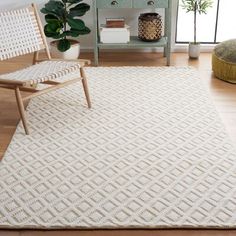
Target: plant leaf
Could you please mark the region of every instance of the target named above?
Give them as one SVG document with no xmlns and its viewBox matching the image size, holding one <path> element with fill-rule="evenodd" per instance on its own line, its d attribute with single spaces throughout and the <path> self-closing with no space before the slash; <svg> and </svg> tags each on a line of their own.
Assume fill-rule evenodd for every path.
<svg viewBox="0 0 236 236">
<path fill-rule="evenodd" d="M 70 33 L 71 31 L 71 35 L 70 36 L 74 37 L 78 37 L 80 35 L 85 35 L 90 33 L 92 31 L 87 27 L 85 25 L 85 28 L 81 30 L 76 30 L 78 29 L 71 28 Z"/>
<path fill-rule="evenodd" d="M 45 4 L 45 8 L 50 11 L 53 11 L 57 9 L 63 9 L 64 7 L 63 3 L 61 1 L 55 0 L 49 0 L 49 2 Z"/>
<path fill-rule="evenodd" d="M 66 1 L 72 5 L 73 4 L 74 4 L 82 2 L 84 0 L 68 0 Z"/>
<path fill-rule="evenodd" d="M 64 12 L 64 4 L 60 1 L 54 0 L 50 0 L 49 2 L 45 4 L 44 8 L 41 9 L 41 12 L 45 14 L 53 14 L 53 15 L 62 17 Z"/>
<path fill-rule="evenodd" d="M 182 4 L 181 7 L 186 10 L 187 14 L 189 12 L 193 12 L 195 11 L 200 14 L 205 13 L 203 14 L 207 14 L 207 9 L 213 6 L 213 1 L 211 0 L 182 0 Z"/>
<path fill-rule="evenodd" d="M 66 32 L 67 36 L 76 37 L 80 36 L 79 35 L 79 34 L 78 30 L 74 30 L 72 29 Z"/>
<path fill-rule="evenodd" d="M 51 38 L 56 39 L 61 39 L 65 37 L 66 36 L 67 36 L 66 32 L 63 32 L 63 33 L 55 35 Z"/>
<path fill-rule="evenodd" d="M 69 14 L 70 17 L 81 16 L 83 16 L 86 12 L 90 10 L 90 6 L 89 5 L 85 3 L 81 3 L 70 9 Z"/>
<path fill-rule="evenodd" d="M 71 44 L 69 40 L 67 39 L 63 39 L 59 40 L 59 41 L 57 45 L 58 50 L 62 52 L 64 52 L 68 50 L 70 48 Z"/>
<path fill-rule="evenodd" d="M 45 35 L 48 37 L 52 37 L 54 38 L 59 36 L 60 34 L 61 28 L 62 30 L 62 24 L 58 21 L 54 21 L 56 22 L 51 22 L 45 25 L 44 30 Z"/>
<path fill-rule="evenodd" d="M 70 27 L 75 29 L 78 30 L 83 30 L 85 27 L 85 25 L 83 21 L 79 19 L 67 18 L 68 23 Z"/>
<path fill-rule="evenodd" d="M 50 14 L 46 14 L 48 15 L 45 15 L 45 21 L 48 23 L 60 22 L 60 19 L 54 15 Z"/>
<path fill-rule="evenodd" d="M 88 27 L 84 26 L 86 27 L 81 31 L 80 32 L 81 35 L 89 34 L 91 31 Z"/>
<path fill-rule="evenodd" d="M 44 28 L 44 32 L 47 37 L 54 37 L 58 35 L 59 35 L 59 33 L 52 29 L 49 24 L 46 24 Z"/>
</svg>

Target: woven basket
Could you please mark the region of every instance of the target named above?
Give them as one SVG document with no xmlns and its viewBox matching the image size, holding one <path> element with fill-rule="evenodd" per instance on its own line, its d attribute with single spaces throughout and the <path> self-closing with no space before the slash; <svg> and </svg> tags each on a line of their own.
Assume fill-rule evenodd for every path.
<svg viewBox="0 0 236 236">
<path fill-rule="evenodd" d="M 162 23 L 161 16 L 157 13 L 144 13 L 139 16 L 138 31 L 138 36 L 141 40 L 146 41 L 155 41 L 159 40 L 162 36 Z"/>
</svg>

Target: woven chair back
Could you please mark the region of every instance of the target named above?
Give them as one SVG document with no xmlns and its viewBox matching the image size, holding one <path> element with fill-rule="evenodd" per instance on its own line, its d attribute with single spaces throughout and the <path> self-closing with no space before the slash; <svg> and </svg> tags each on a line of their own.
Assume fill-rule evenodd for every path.
<svg viewBox="0 0 236 236">
<path fill-rule="evenodd" d="M 30 53 L 35 52 L 41 49 L 45 49 L 44 36 L 40 27 L 39 22 L 36 11 L 32 6 L 27 8 L 19 9 L 0 13 L 0 60 L 3 60 Z"/>
</svg>

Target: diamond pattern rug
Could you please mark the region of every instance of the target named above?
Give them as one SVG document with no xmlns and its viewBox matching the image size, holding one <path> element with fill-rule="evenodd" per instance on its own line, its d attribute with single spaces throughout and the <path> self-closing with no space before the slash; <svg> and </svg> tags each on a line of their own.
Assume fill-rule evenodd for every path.
<svg viewBox="0 0 236 236">
<path fill-rule="evenodd" d="M 26 136 L 20 123 L 4 158 L 0 164 L 0 228 L 6 228 L 156 228 L 196 228 L 229 228 L 236 227 L 236 152 L 203 85 L 194 69 L 178 67 L 163 67 L 159 68 L 149 67 L 128 67 L 106 68 L 86 68 L 93 105 L 91 110 L 87 109 L 80 83 L 33 99 L 28 108 L 28 116 L 31 135 Z"/>
</svg>

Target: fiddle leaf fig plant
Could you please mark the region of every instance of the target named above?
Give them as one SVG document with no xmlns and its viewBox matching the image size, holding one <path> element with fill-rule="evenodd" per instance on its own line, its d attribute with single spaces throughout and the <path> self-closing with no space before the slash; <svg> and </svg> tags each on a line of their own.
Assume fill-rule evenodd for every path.
<svg viewBox="0 0 236 236">
<path fill-rule="evenodd" d="M 197 44 L 197 38 L 196 34 L 197 28 L 197 14 L 207 14 L 207 12 L 208 8 L 212 7 L 213 3 L 213 1 L 211 0 L 182 0 L 182 5 L 183 9 L 185 9 L 187 13 L 189 12 L 193 12 L 194 14 L 194 44 Z"/>
<path fill-rule="evenodd" d="M 83 3 L 83 0 L 49 0 L 49 2 L 45 4 L 41 11 L 45 16 L 46 26 L 45 24 L 44 30 L 45 36 L 58 40 L 57 47 L 59 51 L 64 52 L 68 50 L 71 46 L 71 42 L 67 37 L 77 37 L 80 35 L 90 34 L 90 29 L 87 27 L 82 19 L 79 19 L 79 17 L 83 16 L 90 8 L 89 4 Z"/>
</svg>

